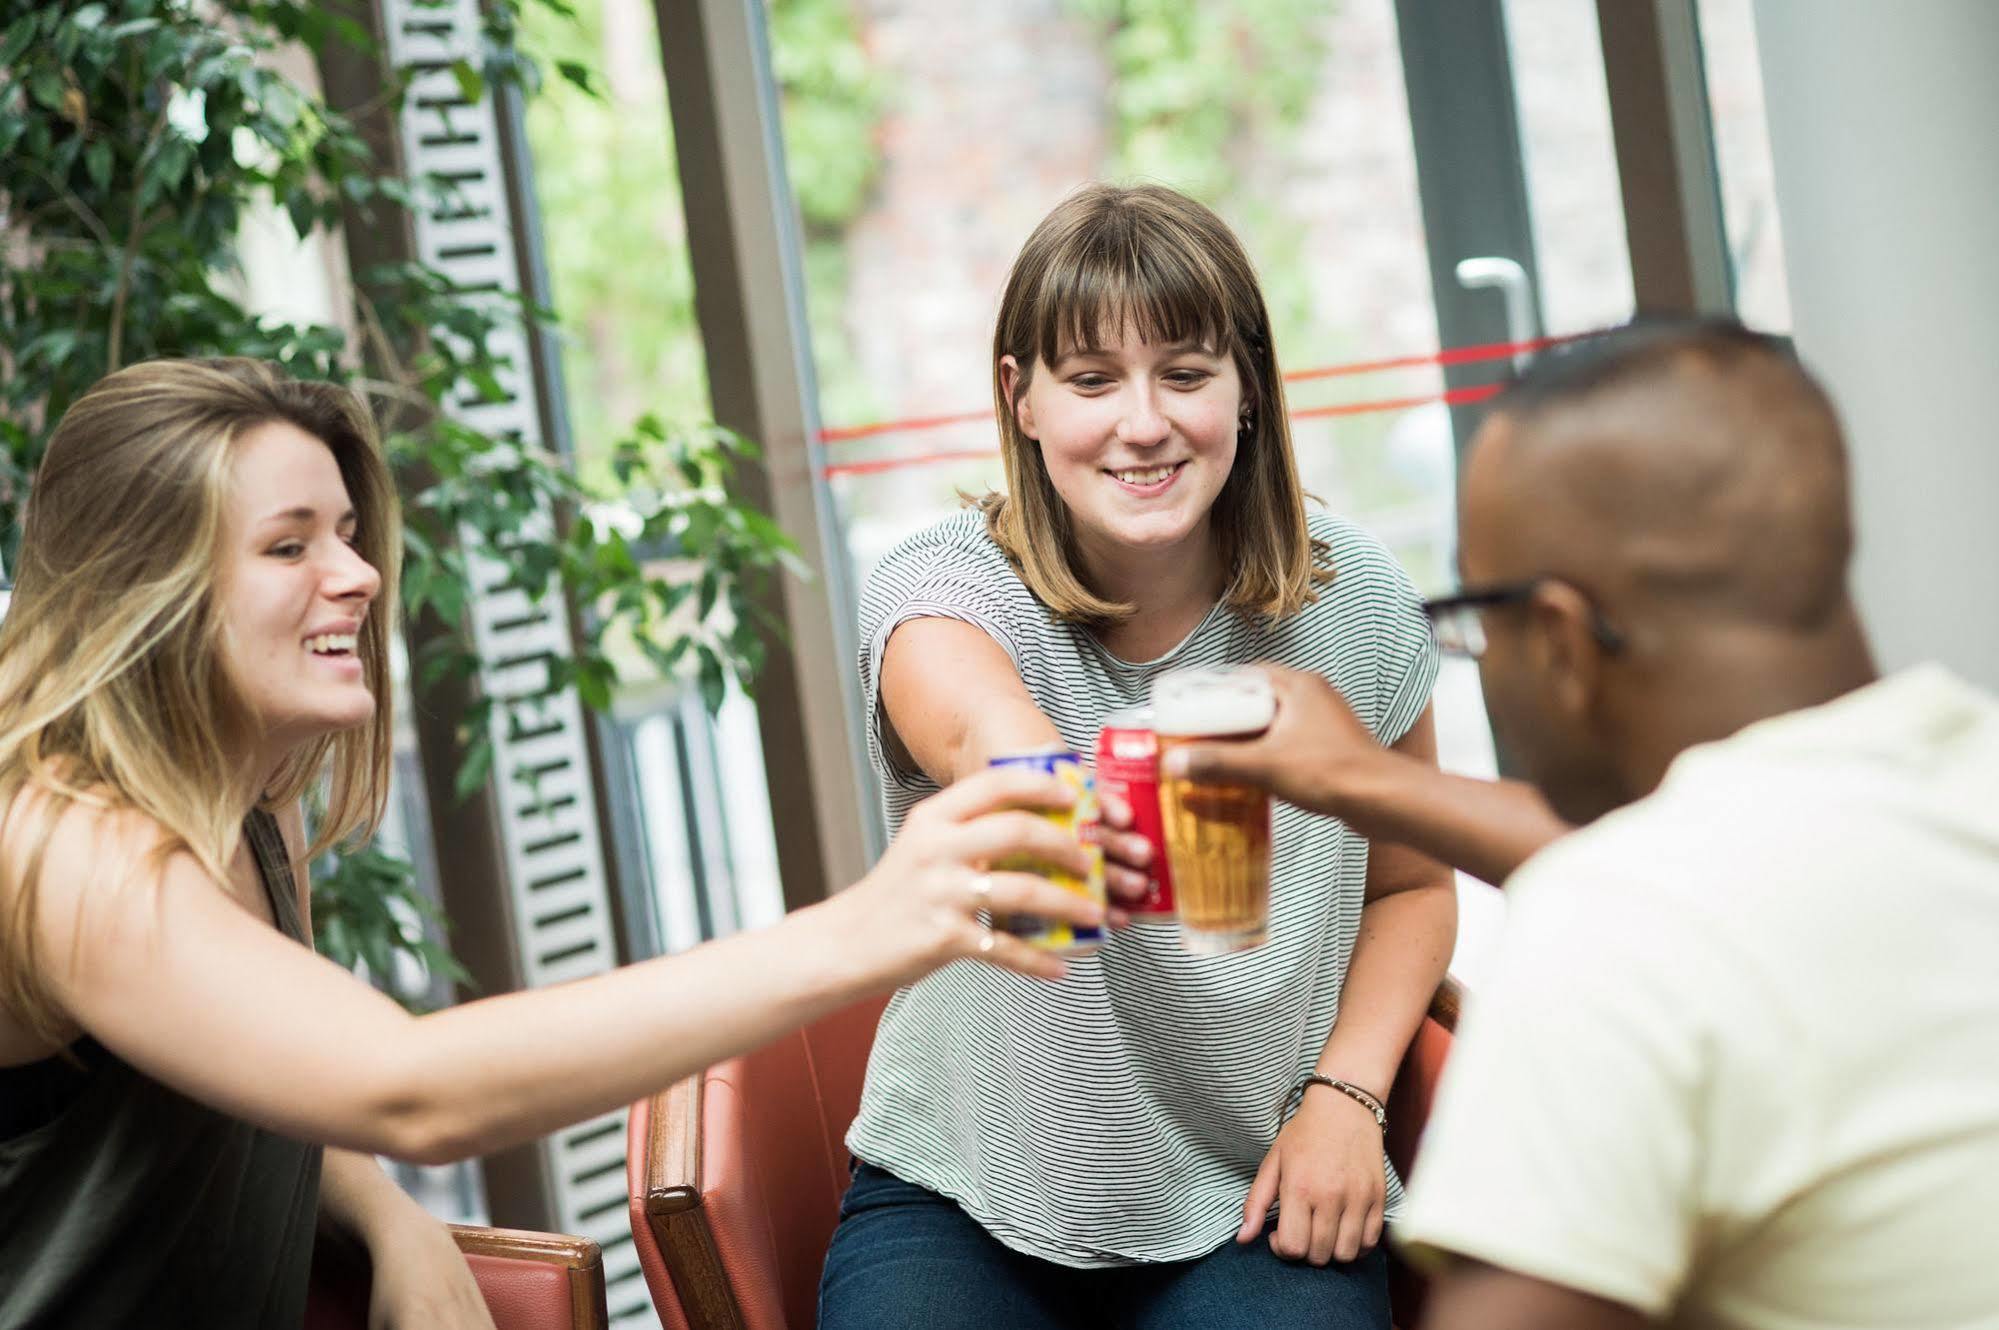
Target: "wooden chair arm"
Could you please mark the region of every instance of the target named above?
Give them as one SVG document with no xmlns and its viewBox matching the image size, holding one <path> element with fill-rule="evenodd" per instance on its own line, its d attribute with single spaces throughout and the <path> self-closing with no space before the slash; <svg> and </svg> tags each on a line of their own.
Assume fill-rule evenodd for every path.
<svg viewBox="0 0 1999 1330">
<path fill-rule="evenodd" d="M 1427 1015 L 1444 1029 L 1455 1034 L 1465 993 L 1464 985 L 1454 976 L 1447 973 L 1433 995 Z"/>
<path fill-rule="evenodd" d="M 604 1269 L 599 1244 L 589 1239 L 564 1234 L 453 1224 L 448 1227 L 479 1281 L 497 1324 L 505 1327 L 514 1305 L 512 1285 L 531 1266 L 547 1266 L 560 1273 L 566 1283 L 570 1326 L 577 1330 L 605 1330 L 609 1323 Z M 538 1324 L 546 1323 L 538 1309 L 531 1319 Z"/>
<path fill-rule="evenodd" d="M 702 1186 L 700 1143 L 702 1087 L 707 1072 L 702 1071 L 656 1093 L 650 1098 L 646 1137 L 643 1143 L 643 1206 L 648 1216 L 667 1216 L 691 1210 L 701 1204 Z"/>
<path fill-rule="evenodd" d="M 564 1234 L 452 1223 L 448 1226 L 461 1251 L 469 1255 L 543 1262 L 582 1274 L 594 1269 L 601 1271 L 602 1259 L 598 1244 L 592 1240 Z"/>
<path fill-rule="evenodd" d="M 641 1188 L 634 1207 L 634 1224 L 643 1223 L 672 1284 L 680 1315 L 692 1330 L 740 1330 L 743 1320 L 704 1207 L 704 1184 L 701 1148 L 706 1070 L 654 1094 L 647 1105 L 646 1126 L 637 1176 Z"/>
<path fill-rule="evenodd" d="M 602 1256 L 597 1242 L 560 1234 L 453 1224 L 448 1226 L 474 1277 L 499 1330 L 606 1330 L 609 1320 Z M 322 1232 L 316 1242 L 304 1330 L 360 1330 L 368 1324 L 370 1275 L 367 1259 L 359 1247 Z"/>
</svg>

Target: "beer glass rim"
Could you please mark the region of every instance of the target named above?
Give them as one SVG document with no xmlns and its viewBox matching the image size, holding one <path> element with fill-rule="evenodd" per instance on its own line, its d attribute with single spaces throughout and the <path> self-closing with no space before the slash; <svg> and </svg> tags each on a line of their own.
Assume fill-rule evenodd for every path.
<svg viewBox="0 0 1999 1330">
<path fill-rule="evenodd" d="M 1275 699 L 1267 674 L 1251 665 L 1179 669 L 1159 676 L 1151 687 L 1154 732 L 1174 736 L 1224 736 L 1256 733 L 1268 727 L 1274 717 Z M 1175 704 L 1175 692 L 1209 690 L 1217 696 L 1194 714 L 1183 719 L 1188 703 Z"/>
</svg>

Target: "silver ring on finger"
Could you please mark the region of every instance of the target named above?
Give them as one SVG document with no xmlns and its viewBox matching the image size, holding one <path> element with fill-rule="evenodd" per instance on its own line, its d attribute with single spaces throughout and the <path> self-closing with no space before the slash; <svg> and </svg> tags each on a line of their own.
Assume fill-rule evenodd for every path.
<svg viewBox="0 0 1999 1330">
<path fill-rule="evenodd" d="M 992 903 L 993 880 L 990 872 L 981 871 L 977 873 L 970 883 L 970 887 L 974 908 L 981 910 L 990 910 Z"/>
<path fill-rule="evenodd" d="M 977 949 L 980 957 L 990 957 L 996 948 L 996 939 L 993 929 L 988 925 L 983 930 Z"/>
</svg>

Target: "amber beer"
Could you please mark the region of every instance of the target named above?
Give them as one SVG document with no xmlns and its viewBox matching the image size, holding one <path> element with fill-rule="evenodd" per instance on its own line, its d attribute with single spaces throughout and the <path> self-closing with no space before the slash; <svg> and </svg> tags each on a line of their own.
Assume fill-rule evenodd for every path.
<svg viewBox="0 0 1999 1330">
<path fill-rule="evenodd" d="M 1268 937 L 1271 818 L 1269 795 L 1255 787 L 1194 781 L 1169 776 L 1161 769 L 1159 799 L 1184 948 L 1196 954 L 1219 954 L 1261 945 Z M 1159 677 L 1152 689 L 1153 724 L 1162 760 L 1175 748 L 1206 740 L 1243 737 L 1266 729 L 1274 714 L 1274 698 L 1267 679 L 1259 670 L 1183 670 Z"/>
</svg>

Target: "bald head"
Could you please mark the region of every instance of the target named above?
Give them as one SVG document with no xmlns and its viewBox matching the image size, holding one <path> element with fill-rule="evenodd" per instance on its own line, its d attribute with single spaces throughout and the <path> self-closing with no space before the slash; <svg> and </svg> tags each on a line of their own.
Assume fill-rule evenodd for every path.
<svg viewBox="0 0 1999 1330">
<path fill-rule="evenodd" d="M 1612 332 L 1545 359 L 1498 399 L 1467 460 L 1462 496 L 1460 560 L 1467 585 L 1497 589 L 1526 582 L 1524 595 L 1485 613 L 1481 676 L 1496 736 L 1517 765 L 1570 821 L 1585 821 L 1652 790 L 1678 753 L 1770 716 L 1827 701 L 1876 677 L 1847 583 L 1852 538 L 1844 444 L 1829 400 L 1783 344 L 1727 322 L 1687 321 Z"/>
<path fill-rule="evenodd" d="M 1727 322 L 1701 321 L 1619 331 L 1545 359 L 1500 397 L 1475 443 L 1466 475 L 1463 549 L 1468 581 L 1551 573 L 1647 610 L 1786 631 L 1811 632 L 1844 607 L 1852 534 L 1844 443 L 1828 397 L 1782 343 Z"/>
</svg>

